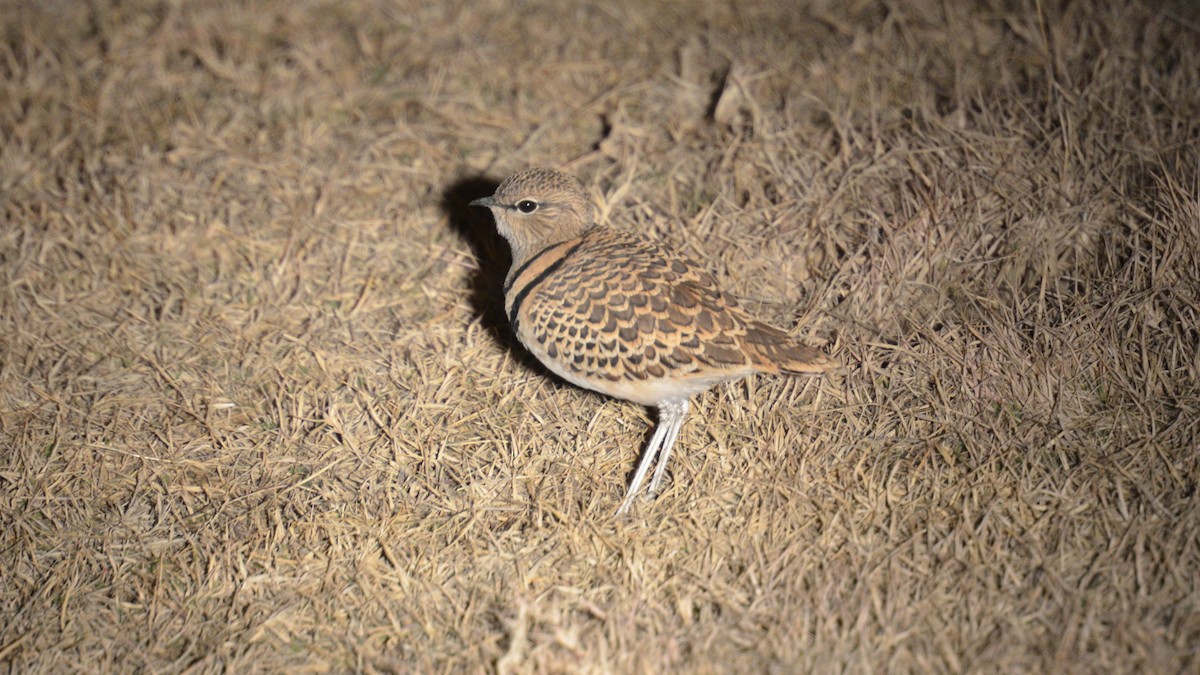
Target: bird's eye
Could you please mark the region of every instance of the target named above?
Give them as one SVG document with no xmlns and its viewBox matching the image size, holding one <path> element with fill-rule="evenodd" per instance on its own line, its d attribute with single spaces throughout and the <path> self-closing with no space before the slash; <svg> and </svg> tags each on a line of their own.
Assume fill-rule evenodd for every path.
<svg viewBox="0 0 1200 675">
<path fill-rule="evenodd" d="M 528 214 L 537 210 L 539 206 L 537 202 L 528 199 L 520 201 L 516 204 L 516 208 L 523 213 Z"/>
</svg>

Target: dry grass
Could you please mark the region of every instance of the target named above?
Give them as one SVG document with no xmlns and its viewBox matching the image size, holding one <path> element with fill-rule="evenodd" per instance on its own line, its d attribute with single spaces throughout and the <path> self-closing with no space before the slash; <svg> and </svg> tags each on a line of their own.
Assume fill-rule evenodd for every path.
<svg viewBox="0 0 1200 675">
<path fill-rule="evenodd" d="M 0 444 L 0 662 L 9 672 L 131 670 L 162 672 L 346 671 L 407 672 L 906 671 L 1197 672 L 1200 640 L 1200 387 L 1200 31 L 1189 3 L 1081 2 L 754 2 L 564 7 L 557 3 L 221 2 L 20 2 L 0 2 Z M 510 171 L 534 164 L 565 165 L 589 183 L 618 226 L 649 231 L 702 259 L 761 316 L 829 347 L 848 367 L 823 383 L 765 377 L 703 397 L 683 433 L 667 494 L 623 522 L 612 517 L 651 421 L 645 410 L 559 385 L 515 348 L 499 313 L 496 281 L 507 262 L 486 215 L 464 207 Z"/>
</svg>

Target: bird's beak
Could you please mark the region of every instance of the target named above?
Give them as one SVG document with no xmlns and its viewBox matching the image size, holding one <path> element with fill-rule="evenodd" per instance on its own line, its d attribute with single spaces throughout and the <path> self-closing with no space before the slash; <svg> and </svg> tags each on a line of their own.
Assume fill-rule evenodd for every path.
<svg viewBox="0 0 1200 675">
<path fill-rule="evenodd" d="M 469 205 L 474 206 L 486 207 L 490 208 L 498 205 L 498 203 L 493 196 L 489 196 L 477 199 L 470 202 Z"/>
</svg>

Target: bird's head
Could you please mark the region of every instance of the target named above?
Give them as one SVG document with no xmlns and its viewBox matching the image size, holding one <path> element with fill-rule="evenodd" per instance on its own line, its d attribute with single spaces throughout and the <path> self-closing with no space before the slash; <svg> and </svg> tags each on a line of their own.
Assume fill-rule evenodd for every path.
<svg viewBox="0 0 1200 675">
<path fill-rule="evenodd" d="M 472 201 L 471 205 L 487 207 L 492 211 L 499 231 L 512 247 L 514 264 L 553 244 L 579 237 L 595 226 L 595 208 L 588 198 L 583 184 L 575 177 L 553 169 L 543 168 L 530 168 L 514 174 L 502 182 L 493 195 Z"/>
</svg>

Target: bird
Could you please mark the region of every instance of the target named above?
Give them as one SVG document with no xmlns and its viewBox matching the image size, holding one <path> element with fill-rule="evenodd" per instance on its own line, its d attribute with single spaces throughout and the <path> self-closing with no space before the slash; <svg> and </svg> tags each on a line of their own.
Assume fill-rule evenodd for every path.
<svg viewBox="0 0 1200 675">
<path fill-rule="evenodd" d="M 597 210 L 578 177 L 550 168 L 541 167 L 524 169 L 503 180 L 492 195 L 471 201 L 471 205 L 490 209 L 498 231 L 510 245 L 512 261 L 503 285 L 505 313 L 520 343 L 549 370 L 572 385 L 657 409 L 659 418 L 616 515 L 626 514 L 633 505 L 652 463 L 658 462 L 645 498 L 656 497 L 693 396 L 722 383 L 742 379 L 754 373 L 820 375 L 836 367 L 835 361 L 818 349 L 800 342 L 781 330 L 751 318 L 734 297 L 722 291 L 713 275 L 692 259 L 647 236 L 597 223 Z"/>
</svg>

